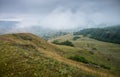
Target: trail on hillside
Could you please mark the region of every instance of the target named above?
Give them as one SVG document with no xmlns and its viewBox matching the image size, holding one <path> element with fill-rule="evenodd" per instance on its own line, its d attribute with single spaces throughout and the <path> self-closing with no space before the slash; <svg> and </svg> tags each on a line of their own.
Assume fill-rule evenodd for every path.
<svg viewBox="0 0 120 77">
<path fill-rule="evenodd" d="M 116 77 L 108 73 L 97 70 L 88 68 L 89 67 L 85 66 L 85 64 L 78 62 L 65 58 L 54 52 L 50 51 L 46 51 L 43 49 L 39 48 L 39 50 L 42 54 L 43 53 L 48 57 L 50 57 L 58 61 L 62 62 L 66 64 L 71 65 L 80 69 L 87 72 L 92 74 L 95 75 L 99 75 L 101 77 Z"/>
</svg>

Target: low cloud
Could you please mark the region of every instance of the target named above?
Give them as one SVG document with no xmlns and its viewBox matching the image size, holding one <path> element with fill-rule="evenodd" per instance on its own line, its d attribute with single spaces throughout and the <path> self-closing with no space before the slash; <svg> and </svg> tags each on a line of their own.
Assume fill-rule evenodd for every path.
<svg viewBox="0 0 120 77">
<path fill-rule="evenodd" d="M 38 0 L 25 0 L 27 1 L 21 0 L 23 2 L 18 3 L 20 7 L 18 8 L 23 8 L 23 5 L 26 9 L 27 7 L 27 12 L 23 10 L 26 10 L 24 9 L 18 13 L 17 11 L 18 9 L 13 7 L 10 5 L 13 8 L 6 7 L 9 8 L 10 9 L 14 8 L 13 10 L 7 10 L 10 11 L 10 12 L 6 12 L 4 11 L 5 7 L 1 8 L 4 10 L 1 12 L 0 17 L 0 21 L 4 20 L 5 21 L 17 21 L 20 23 L 17 23 L 15 28 L 13 29 L 17 30 L 28 31 L 26 30 L 34 27 L 40 27 L 57 30 L 66 29 L 80 28 L 97 27 L 97 25 L 103 24 L 105 25 L 103 26 L 110 25 L 115 25 L 120 24 L 120 10 L 119 6 L 120 6 L 119 0 L 102 0 L 98 1 L 92 0 L 84 0 L 86 1 L 81 0 L 77 1 L 71 0 L 60 0 L 62 1 L 56 0 L 44 0 L 46 1 Z M 7 6 L 7 4 L 9 4 L 8 2 L 6 5 Z M 2 12 L 3 12 L 5 13 L 2 14 Z M 24 4 L 21 3 L 24 2 Z M 104 25 L 100 25 L 102 26 Z M 11 12 L 12 11 L 12 14 Z"/>
</svg>

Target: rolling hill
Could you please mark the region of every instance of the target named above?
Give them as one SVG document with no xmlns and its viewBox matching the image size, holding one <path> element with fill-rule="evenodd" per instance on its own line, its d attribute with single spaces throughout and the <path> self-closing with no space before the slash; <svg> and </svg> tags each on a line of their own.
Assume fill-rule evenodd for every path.
<svg viewBox="0 0 120 77">
<path fill-rule="evenodd" d="M 97 68 L 89 66 L 81 62 L 79 62 L 65 58 L 60 55 L 63 51 L 61 49 L 37 36 L 29 33 L 20 33 L 16 34 L 12 34 L 0 35 L 0 77 L 102 77 L 115 77 L 115 75 L 110 73 L 110 72 L 104 69 Z"/>
<path fill-rule="evenodd" d="M 119 66 L 120 60 L 120 56 L 119 58 L 120 52 L 119 53 L 120 49 L 120 45 L 118 44 L 117 44 L 106 42 L 101 41 L 90 38 L 86 36 L 81 35 L 77 35 L 70 34 L 62 36 L 52 39 L 48 41 L 54 43 L 52 42 L 56 41 L 60 43 L 65 41 L 68 40 L 74 45 L 74 47 L 63 45 L 58 45 L 60 44 L 56 45 L 56 44 L 54 45 L 62 50 L 61 56 L 65 57 L 66 58 L 71 59 L 76 61 L 81 62 L 87 65 L 94 67 L 106 69 L 112 73 L 116 74 L 119 77 L 120 75 L 119 76 L 120 70 L 119 72 L 120 64 Z"/>
</svg>

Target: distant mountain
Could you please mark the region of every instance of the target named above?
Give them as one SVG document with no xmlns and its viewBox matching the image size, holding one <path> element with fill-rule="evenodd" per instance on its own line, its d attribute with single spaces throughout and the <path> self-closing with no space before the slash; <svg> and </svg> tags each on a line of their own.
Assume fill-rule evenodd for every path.
<svg viewBox="0 0 120 77">
<path fill-rule="evenodd" d="M 0 21 L 0 28 L 11 28 L 9 27 L 14 26 L 19 22 L 15 21 Z"/>
<path fill-rule="evenodd" d="M 17 28 L 17 25 L 16 24 L 20 23 L 16 21 L 0 21 L 0 34 L 6 34 L 13 33 L 17 33 L 26 32 L 35 34 L 45 39 L 47 39 L 58 36 L 66 34 L 68 31 L 59 31 L 46 28 L 44 28 L 40 26 L 33 26 L 25 28 Z"/>
<path fill-rule="evenodd" d="M 108 42 L 116 43 L 120 44 L 120 25 L 116 26 L 114 26 L 102 28 L 94 28 L 84 29 L 77 32 L 74 32 L 74 35 L 81 35 L 88 36 L 95 39 Z"/>
<path fill-rule="evenodd" d="M 70 32 L 60 31 L 53 31 L 51 32 L 46 34 L 42 36 L 44 39 L 48 40 L 56 37 L 65 35 L 69 33 Z"/>
<path fill-rule="evenodd" d="M 27 32 L 39 35 L 39 36 L 43 36 L 43 35 L 51 32 L 53 30 L 46 29 L 39 26 L 35 26 L 26 28 L 17 28 L 17 25 L 16 24 L 20 23 L 16 21 L 0 21 L 0 34 L 13 33 L 17 33 L 21 32 L 19 33 L 23 32 Z"/>
<path fill-rule="evenodd" d="M 7 31 L 9 31 L 14 27 L 15 27 L 18 22 L 16 21 L 0 21 L 0 34 L 4 34 L 9 32 Z"/>
</svg>

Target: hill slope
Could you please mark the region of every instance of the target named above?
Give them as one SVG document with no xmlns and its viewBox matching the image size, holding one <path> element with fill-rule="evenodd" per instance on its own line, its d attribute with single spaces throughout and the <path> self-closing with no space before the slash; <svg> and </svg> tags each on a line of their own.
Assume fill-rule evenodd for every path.
<svg viewBox="0 0 120 77">
<path fill-rule="evenodd" d="M 57 52 L 61 52 L 61 50 L 50 44 L 46 41 L 32 34 L 28 33 L 21 33 L 17 34 L 13 34 L 1 35 L 0 38 L 0 77 L 101 77 L 99 76 L 106 77 L 114 77 L 114 76 L 110 74 L 105 71 L 102 72 L 102 71 L 95 68 L 88 67 L 82 63 L 73 61 L 60 56 Z"/>
<path fill-rule="evenodd" d="M 118 77 L 120 76 L 119 73 L 120 73 L 119 69 L 120 71 L 120 64 L 119 66 L 120 60 L 120 45 L 118 44 L 111 43 L 100 41 L 94 39 L 88 38 L 90 37 L 85 37 L 81 35 L 75 35 L 70 34 L 62 36 L 49 40 L 49 42 L 57 41 L 58 42 L 63 42 L 67 40 L 69 40 L 74 46 L 74 47 L 59 45 L 54 45 L 56 46 L 62 50 L 62 53 L 60 53 L 61 55 L 62 56 L 66 58 L 71 59 L 71 58 L 76 61 L 76 60 L 82 62 L 91 66 L 100 68 L 109 69 L 107 70 L 112 72 L 110 73 L 114 73 L 118 75 Z M 77 38 L 77 39 L 74 38 L 78 37 Z"/>
</svg>

